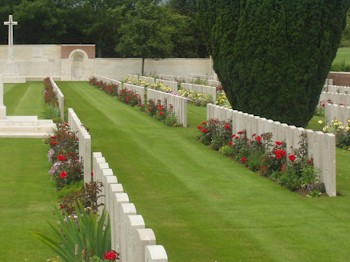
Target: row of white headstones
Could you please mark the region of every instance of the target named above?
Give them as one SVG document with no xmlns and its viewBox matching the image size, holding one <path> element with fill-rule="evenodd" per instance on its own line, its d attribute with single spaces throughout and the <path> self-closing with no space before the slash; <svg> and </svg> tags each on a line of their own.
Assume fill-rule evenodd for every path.
<svg viewBox="0 0 350 262">
<path fill-rule="evenodd" d="M 99 204 L 103 204 L 109 216 L 111 227 L 111 245 L 113 249 L 120 253 L 120 257 L 124 261 L 168 262 L 167 253 L 162 245 L 157 245 L 155 234 L 151 228 L 145 228 L 145 224 L 142 216 L 136 213 L 136 209 L 134 204 L 130 203 L 128 195 L 124 192 L 122 184 L 118 183 L 117 177 L 106 161 L 101 152 L 91 152 L 91 137 L 77 115 L 72 108 L 68 108 L 68 122 L 72 131 L 76 133 L 79 140 L 79 156 L 82 160 L 84 164 L 84 183 L 88 183 L 92 181 L 98 182 L 102 182 L 103 186 L 98 198 Z M 93 168 L 93 176 L 91 176 L 91 161 Z M 55 92 L 59 89 L 56 85 Z M 99 211 L 101 215 L 102 210 L 100 207 Z"/>
</svg>

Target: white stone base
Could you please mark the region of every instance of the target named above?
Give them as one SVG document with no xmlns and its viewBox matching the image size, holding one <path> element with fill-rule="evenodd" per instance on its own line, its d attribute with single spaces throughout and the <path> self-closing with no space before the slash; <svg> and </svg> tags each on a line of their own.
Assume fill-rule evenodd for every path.
<svg viewBox="0 0 350 262">
<path fill-rule="evenodd" d="M 3 81 L 5 83 L 25 83 L 25 77 L 19 75 L 17 68 L 17 63 L 14 61 L 7 61 L 5 64 L 4 68 Z"/>
<path fill-rule="evenodd" d="M 0 120 L 7 118 L 6 117 L 6 106 L 0 106 Z"/>
<path fill-rule="evenodd" d="M 56 127 L 52 120 L 40 120 L 35 116 L 8 116 L 3 119 L 0 119 L 0 137 L 24 137 L 43 138 L 49 136 L 52 132 L 55 127 Z"/>
<path fill-rule="evenodd" d="M 24 83 L 26 82 L 26 78 L 22 76 L 21 76 L 18 74 L 3 74 L 3 83 Z"/>
</svg>

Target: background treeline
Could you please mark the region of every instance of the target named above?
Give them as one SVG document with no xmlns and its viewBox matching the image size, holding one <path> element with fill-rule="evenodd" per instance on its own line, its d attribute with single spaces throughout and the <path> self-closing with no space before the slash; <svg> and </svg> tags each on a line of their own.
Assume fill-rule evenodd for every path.
<svg viewBox="0 0 350 262">
<path fill-rule="evenodd" d="M 14 44 L 21 44 L 96 44 L 96 57 L 144 57 L 151 58 L 174 57 L 207 57 L 207 52 L 199 32 L 196 16 L 195 0 L 139 0 L 135 1 L 127 0 L 0 0 L 0 44 L 7 44 L 7 26 L 3 26 L 3 21 L 7 21 L 10 13 L 18 23 L 14 30 Z"/>
</svg>

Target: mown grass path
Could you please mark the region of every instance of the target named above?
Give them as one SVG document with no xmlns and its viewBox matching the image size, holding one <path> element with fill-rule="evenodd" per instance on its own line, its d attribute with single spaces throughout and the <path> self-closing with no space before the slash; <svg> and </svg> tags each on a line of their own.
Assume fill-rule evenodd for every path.
<svg viewBox="0 0 350 262">
<path fill-rule="evenodd" d="M 53 212 L 57 199 L 54 183 L 51 182 L 48 172 L 50 168 L 47 157 L 48 146 L 43 143 L 42 139 L 30 139 L 0 138 L 0 261 L 4 262 L 23 261 L 34 261 L 32 262 L 44 261 L 51 256 L 53 258 L 53 252 L 30 233 L 33 232 L 51 233 L 47 221 L 56 222 Z M 40 115 L 43 109 L 43 84 L 38 82 L 30 82 L 26 84 L 6 84 L 4 90 L 4 102 L 7 108 L 7 115 Z"/>
<path fill-rule="evenodd" d="M 59 82 L 58 84 L 65 96 L 66 105 L 73 108 L 92 135 L 93 151 L 101 151 L 129 195 L 130 199 L 136 206 L 138 213 L 143 215 L 146 225 L 155 231 L 157 242 L 166 248 L 170 261 L 309 261 L 347 261 L 350 255 L 348 244 L 350 240 L 350 195 L 349 152 L 338 151 L 337 159 L 339 164 L 338 188 L 343 193 L 343 197 L 308 199 L 286 190 L 268 180 L 253 173 L 240 165 L 197 142 L 195 138 L 197 134 L 196 126 L 206 118 L 204 109 L 189 106 L 189 128 L 169 128 L 142 113 L 136 108 L 132 108 L 119 102 L 84 82 Z"/>
</svg>

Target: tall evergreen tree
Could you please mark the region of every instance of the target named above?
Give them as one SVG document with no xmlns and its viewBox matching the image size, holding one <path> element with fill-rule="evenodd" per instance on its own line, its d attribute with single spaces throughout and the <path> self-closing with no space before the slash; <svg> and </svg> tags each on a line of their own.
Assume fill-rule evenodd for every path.
<svg viewBox="0 0 350 262">
<path fill-rule="evenodd" d="M 292 1 L 274 0 L 220 0 L 216 1 L 204 0 L 198 0 L 198 5 L 202 27 L 208 36 L 207 44 L 212 55 L 215 69 L 233 108 L 256 115 L 298 126 L 305 126 L 312 117 L 326 78 L 340 42 L 341 34 L 345 24 L 345 19 L 349 4 L 349 0 L 296 0 Z"/>
</svg>

